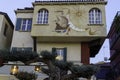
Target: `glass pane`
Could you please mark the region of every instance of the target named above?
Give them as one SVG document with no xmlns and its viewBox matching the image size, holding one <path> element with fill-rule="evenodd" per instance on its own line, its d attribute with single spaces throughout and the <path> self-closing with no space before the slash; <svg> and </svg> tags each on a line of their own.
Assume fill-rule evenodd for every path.
<svg viewBox="0 0 120 80">
<path fill-rule="evenodd" d="M 57 57 L 58 60 L 63 60 L 64 58 L 64 49 L 56 49 Z"/>
<path fill-rule="evenodd" d="M 38 19 L 37 23 L 41 24 L 45 24 L 48 23 L 48 11 L 43 9 L 39 11 L 38 15 Z"/>
<path fill-rule="evenodd" d="M 26 19 L 23 19 L 23 24 L 26 24 Z"/>
<path fill-rule="evenodd" d="M 28 19 L 28 24 L 32 24 L 32 20 L 30 19 Z"/>
<path fill-rule="evenodd" d="M 27 30 L 30 31 L 31 29 L 31 25 L 27 25 Z"/>
<path fill-rule="evenodd" d="M 22 31 L 25 31 L 26 25 L 22 25 Z"/>
</svg>

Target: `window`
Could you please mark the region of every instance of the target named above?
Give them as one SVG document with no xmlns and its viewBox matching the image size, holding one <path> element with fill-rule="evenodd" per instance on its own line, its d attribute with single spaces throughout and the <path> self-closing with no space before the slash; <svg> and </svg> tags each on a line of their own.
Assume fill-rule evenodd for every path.
<svg viewBox="0 0 120 80">
<path fill-rule="evenodd" d="M 102 15 L 100 10 L 95 8 L 93 10 L 92 8 L 89 12 L 89 23 L 92 24 L 101 24 L 102 22 Z"/>
<path fill-rule="evenodd" d="M 12 47 L 12 51 L 32 51 L 32 48 L 30 47 Z"/>
<path fill-rule="evenodd" d="M 31 19 L 24 19 L 22 20 L 21 31 L 31 31 L 32 21 Z"/>
<path fill-rule="evenodd" d="M 27 19 L 18 18 L 17 17 L 16 26 L 15 30 L 18 31 L 31 31 L 32 23 L 32 19 L 30 18 L 31 19 Z"/>
<path fill-rule="evenodd" d="M 52 52 L 57 54 L 57 55 L 56 59 L 59 60 L 67 61 L 66 60 L 66 58 L 67 48 L 52 48 Z"/>
<path fill-rule="evenodd" d="M 8 27 L 7 24 L 5 24 L 4 33 L 3 33 L 5 37 L 7 35 L 7 31 Z"/>
<path fill-rule="evenodd" d="M 47 24 L 48 22 L 48 10 L 44 9 L 40 9 L 42 10 L 39 10 L 38 15 L 37 23 L 40 24 Z"/>
</svg>

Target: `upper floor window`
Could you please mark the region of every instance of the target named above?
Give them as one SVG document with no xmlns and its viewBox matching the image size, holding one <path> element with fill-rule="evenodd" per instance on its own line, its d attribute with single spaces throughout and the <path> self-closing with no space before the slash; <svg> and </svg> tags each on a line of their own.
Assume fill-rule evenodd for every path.
<svg viewBox="0 0 120 80">
<path fill-rule="evenodd" d="M 32 23 L 32 20 L 30 19 L 24 19 L 22 20 L 21 31 L 30 31 L 31 29 L 32 24 L 31 26 Z"/>
<path fill-rule="evenodd" d="M 94 8 L 90 10 L 89 13 L 89 24 L 101 24 L 102 22 L 102 14 L 100 10 L 96 8 Z"/>
<path fill-rule="evenodd" d="M 44 9 L 40 9 L 38 12 L 38 16 L 37 23 L 40 24 L 47 24 L 48 22 L 48 17 L 49 13 L 48 10 Z"/>
<path fill-rule="evenodd" d="M 31 31 L 32 23 L 32 19 L 28 18 L 28 19 L 17 18 L 16 26 L 15 30 L 18 31 Z"/>
</svg>

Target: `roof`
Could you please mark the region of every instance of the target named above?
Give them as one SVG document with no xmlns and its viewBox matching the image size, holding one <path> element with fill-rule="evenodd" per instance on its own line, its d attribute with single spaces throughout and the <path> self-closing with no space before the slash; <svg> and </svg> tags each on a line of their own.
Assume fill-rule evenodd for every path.
<svg viewBox="0 0 120 80">
<path fill-rule="evenodd" d="M 35 2 L 100 2 L 103 1 L 101 2 L 106 1 L 108 0 L 35 0 Z"/>
<path fill-rule="evenodd" d="M 109 37 L 114 33 L 111 31 L 115 30 L 112 28 L 115 28 L 115 23 L 117 19 L 117 16 L 120 20 L 120 11 L 117 11 L 117 12 L 114 18 L 109 31 L 107 37 L 107 38 L 111 38 Z"/>
<path fill-rule="evenodd" d="M 32 7 L 25 7 L 24 9 L 19 9 L 19 8 L 16 10 L 34 10 L 34 8 Z"/>
<path fill-rule="evenodd" d="M 19 8 L 16 10 L 15 11 L 16 15 L 19 11 L 19 13 L 25 13 L 23 12 L 29 13 L 33 13 L 34 8 L 32 7 L 26 7 L 23 9 L 19 9 Z"/>
<path fill-rule="evenodd" d="M 71 4 L 72 2 L 72 4 L 76 3 L 74 4 L 79 3 L 101 3 L 106 4 L 107 2 L 107 0 L 34 0 L 36 1 L 32 4 L 35 5 L 36 3 L 43 4 L 62 4 L 60 3 L 64 4 L 68 4 L 67 3 Z"/>
<path fill-rule="evenodd" d="M 8 13 L 2 12 L 0 12 L 0 14 L 5 16 L 5 17 L 8 21 L 11 26 L 12 29 L 14 29 L 14 26 L 11 20 L 7 14 Z"/>
</svg>

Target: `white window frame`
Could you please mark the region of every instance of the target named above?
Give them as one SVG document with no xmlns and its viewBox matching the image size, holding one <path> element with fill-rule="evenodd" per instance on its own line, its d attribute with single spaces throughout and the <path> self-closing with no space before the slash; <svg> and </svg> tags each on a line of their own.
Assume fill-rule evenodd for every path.
<svg viewBox="0 0 120 80">
<path fill-rule="evenodd" d="M 29 31 L 29 30 L 28 26 L 32 26 L 31 23 L 33 22 L 29 23 L 30 22 L 28 21 L 32 19 L 26 19 L 22 19 L 21 30 L 22 31 Z M 23 26 L 25 26 L 25 29 L 23 29 Z M 24 20 L 25 20 L 25 24 L 24 21 Z"/>
<path fill-rule="evenodd" d="M 42 10 L 39 10 L 37 17 L 37 24 L 48 24 L 48 17 L 49 13 L 48 10 L 44 9 L 40 9 Z"/>
<path fill-rule="evenodd" d="M 102 24 L 102 14 L 100 10 L 96 8 L 92 9 L 89 11 L 89 24 Z"/>
</svg>

